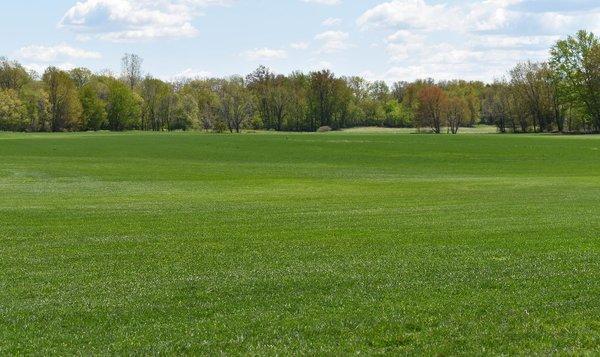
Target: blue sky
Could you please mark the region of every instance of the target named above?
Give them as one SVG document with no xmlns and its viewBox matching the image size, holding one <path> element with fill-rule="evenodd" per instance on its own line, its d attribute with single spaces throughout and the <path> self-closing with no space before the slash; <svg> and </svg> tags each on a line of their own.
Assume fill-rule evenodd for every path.
<svg viewBox="0 0 600 357">
<path fill-rule="evenodd" d="M 85 66 L 97 71 L 106 69 L 119 72 L 119 58 L 126 52 L 136 53 L 144 58 L 144 71 L 161 78 L 246 74 L 262 63 L 280 73 L 330 68 L 338 75 L 361 75 L 373 80 L 380 79 L 391 81 L 430 77 L 441 79 L 463 78 L 489 81 L 504 74 L 512 66 L 523 59 L 544 60 L 553 42 L 582 28 L 600 33 L 600 0 L 493 0 L 477 1 L 455 0 L 119 0 L 31 0 L 22 2 L 4 1 L 0 4 L 1 22 L 0 55 L 19 61 L 28 67 L 40 71 L 48 65 L 64 67 Z"/>
</svg>

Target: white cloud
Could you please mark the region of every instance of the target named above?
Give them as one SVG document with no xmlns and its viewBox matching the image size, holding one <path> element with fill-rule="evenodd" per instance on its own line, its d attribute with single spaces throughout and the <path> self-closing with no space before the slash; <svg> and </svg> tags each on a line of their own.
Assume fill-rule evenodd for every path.
<svg viewBox="0 0 600 357">
<path fill-rule="evenodd" d="M 457 11 L 460 15 L 463 21 L 462 27 L 469 28 L 479 31 L 485 31 L 502 29 L 509 25 L 509 23 L 519 17 L 519 13 L 509 9 L 509 6 L 519 3 L 522 0 L 484 0 L 486 1 L 476 2 L 463 9 L 458 9 Z"/>
<path fill-rule="evenodd" d="M 332 53 L 341 51 L 352 47 L 353 45 L 348 42 L 349 38 L 349 34 L 345 32 L 339 31 L 326 31 L 315 36 L 315 40 L 319 41 L 323 44 L 318 52 L 328 53 Z"/>
<path fill-rule="evenodd" d="M 518 62 L 526 60 L 541 61 L 548 59 L 548 49 L 560 38 L 581 28 L 600 29 L 600 6 L 577 12 L 577 7 L 566 5 L 570 11 L 548 11 L 550 0 L 544 5 L 532 0 L 486 0 L 480 1 L 388 0 L 365 11 L 356 21 L 361 30 L 377 29 L 374 33 L 384 32 L 384 37 L 378 42 L 384 44 L 391 68 L 378 74 L 380 78 L 409 80 L 417 78 L 432 77 L 439 79 L 463 78 L 488 80 L 501 76 Z"/>
<path fill-rule="evenodd" d="M 406 30 L 400 30 L 388 36 L 387 35 L 386 41 L 389 42 L 420 42 L 424 41 L 425 37 L 416 33 Z"/>
<path fill-rule="evenodd" d="M 361 28 L 380 27 L 417 28 L 420 29 L 439 29 L 444 27 L 448 18 L 455 17 L 452 9 L 448 8 L 445 4 L 429 5 L 423 0 L 393 0 L 393 1 L 382 3 L 368 10 L 360 16 L 357 22 Z"/>
<path fill-rule="evenodd" d="M 188 68 L 172 76 L 165 76 L 160 78 L 165 81 L 176 82 L 180 80 L 188 80 L 208 78 L 214 76 L 213 72 L 201 70 L 197 70 L 190 68 Z"/>
<path fill-rule="evenodd" d="M 233 49 L 237 53 L 247 49 L 252 50 L 241 53 L 237 60 L 263 61 L 288 58 L 289 67 L 317 68 L 322 57 L 336 64 L 342 60 L 344 71 L 363 70 L 368 63 L 373 63 L 369 77 L 384 78 L 405 75 L 405 79 L 429 76 L 438 78 L 459 77 L 485 79 L 507 70 L 519 61 L 530 59 L 537 60 L 547 59 L 548 49 L 556 40 L 581 28 L 600 32 L 600 7 L 597 0 L 389 0 L 367 1 L 317 0 L 296 0 L 296 4 L 310 9 L 327 11 L 327 16 L 316 13 L 317 25 L 322 24 L 315 37 L 287 37 L 298 42 L 286 43 L 284 47 L 259 48 L 268 43 L 251 43 L 243 49 Z M 224 6 L 243 2 L 236 0 L 79 0 L 65 14 L 59 26 L 74 32 L 78 41 L 89 43 L 74 45 L 88 48 L 97 39 L 116 42 L 146 41 L 151 39 L 186 38 L 197 36 L 203 28 L 198 21 L 209 6 Z M 347 17 L 358 2 L 372 4 L 357 18 L 352 19 Z M 36 58 L 31 54 L 30 62 L 43 63 L 42 58 L 53 58 L 52 51 L 43 51 L 38 48 Z M 335 53 L 357 46 L 364 46 L 350 58 Z M 65 54 L 60 52 L 51 63 L 77 62 Z M 342 22 L 346 25 L 354 20 L 363 33 L 355 33 L 355 29 L 338 27 Z M 216 44 L 229 43 L 227 36 L 232 36 L 226 30 L 221 38 L 213 38 Z M 290 21 L 305 15 L 282 13 Z M 318 58 L 307 62 L 302 57 L 311 55 Z M 252 36 L 256 39 L 261 29 L 255 28 Z M 264 19 L 253 12 L 246 17 Z M 231 26 L 225 21 L 214 26 Z M 187 74 L 203 73 L 189 69 Z"/>
<path fill-rule="evenodd" d="M 36 61 L 37 62 L 50 62 L 67 59 L 99 59 L 102 57 L 100 53 L 76 48 L 70 46 L 66 44 L 61 44 L 53 46 L 33 45 L 23 47 L 17 51 L 17 56 L 23 59 Z"/>
<path fill-rule="evenodd" d="M 444 3 L 430 4 L 424 0 L 393 0 L 378 5 L 366 11 L 358 18 L 357 23 L 361 28 L 387 28 L 416 29 L 428 31 L 444 30 L 457 31 L 485 31 L 501 29 L 505 27 L 519 16 L 517 12 L 510 10 L 510 6 L 520 2 L 522 0 L 488 0 L 473 2 L 466 2 L 451 5 Z"/>
<path fill-rule="evenodd" d="M 339 26 L 342 22 L 342 19 L 338 18 L 330 18 L 332 17 L 325 19 L 322 23 L 323 26 L 331 27 L 335 26 Z"/>
<path fill-rule="evenodd" d="M 264 48 L 259 48 L 247 51 L 242 54 L 242 56 L 249 60 L 253 61 L 262 60 L 269 60 L 284 59 L 288 57 L 286 51 L 282 50 L 268 48 Z"/>
<path fill-rule="evenodd" d="M 65 71 L 70 70 L 76 67 L 73 63 L 68 62 L 52 63 L 54 64 L 44 63 L 39 63 L 33 62 L 31 63 L 24 63 L 23 66 L 28 70 L 36 72 L 38 74 L 43 74 L 49 66 L 52 66 L 60 69 Z"/>
<path fill-rule="evenodd" d="M 212 76 L 212 73 L 209 71 L 200 71 L 189 68 L 181 72 L 174 77 L 179 78 L 204 78 Z"/>
<path fill-rule="evenodd" d="M 60 22 L 59 27 L 66 28 L 78 33 L 88 36 L 92 34 L 101 39 L 114 42 L 122 42 L 162 38 L 192 37 L 198 34 L 198 30 L 191 24 L 192 20 L 201 14 L 201 8 L 212 5 L 229 5 L 234 0 L 86 0 L 77 3 L 67 11 Z"/>
<path fill-rule="evenodd" d="M 309 48 L 310 44 L 307 42 L 295 42 L 290 45 L 291 48 L 298 50 L 305 50 Z"/>
<path fill-rule="evenodd" d="M 394 43 L 389 43 L 386 49 L 392 64 L 393 73 L 389 74 L 389 78 L 397 78 L 405 80 L 411 80 L 419 78 L 432 77 L 438 79 L 454 79 L 458 78 L 482 80 L 488 80 L 502 76 L 520 60 L 530 59 L 536 61 L 544 60 L 547 56 L 547 47 L 538 49 L 511 47 L 512 39 L 506 39 L 506 46 L 485 47 L 477 46 L 467 43 L 457 45 L 445 42 L 425 43 L 420 42 Z M 521 40 L 516 40 L 517 45 Z"/>
</svg>

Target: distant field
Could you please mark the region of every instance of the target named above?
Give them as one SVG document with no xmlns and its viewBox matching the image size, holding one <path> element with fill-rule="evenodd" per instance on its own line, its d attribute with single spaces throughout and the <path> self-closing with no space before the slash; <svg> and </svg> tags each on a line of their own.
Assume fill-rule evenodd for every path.
<svg viewBox="0 0 600 357">
<path fill-rule="evenodd" d="M 356 127 L 358 128 L 344 129 L 343 132 L 348 133 L 418 133 L 417 129 L 413 128 L 393 128 L 371 127 Z M 497 133 L 497 129 L 495 126 L 487 125 L 480 125 L 470 128 L 468 127 L 460 129 L 458 134 L 482 134 Z M 428 128 L 422 129 L 422 133 L 428 133 Z M 446 130 L 444 129 L 441 131 L 446 132 Z"/>
<path fill-rule="evenodd" d="M 513 135 L 422 135 L 346 132 L 319 134 L 270 134 L 216 135 L 192 133 L 0 134 L 0 355 L 64 354 L 328 354 L 373 353 L 446 354 L 600 354 L 600 137 Z"/>
</svg>

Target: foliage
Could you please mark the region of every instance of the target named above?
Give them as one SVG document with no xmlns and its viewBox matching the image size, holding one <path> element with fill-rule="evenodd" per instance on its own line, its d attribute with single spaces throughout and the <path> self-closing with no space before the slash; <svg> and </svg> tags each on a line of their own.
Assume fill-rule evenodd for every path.
<svg viewBox="0 0 600 357">
<path fill-rule="evenodd" d="M 232 77 L 221 82 L 219 94 L 220 96 L 220 114 L 229 131 L 239 133 L 244 125 L 252 118 L 254 107 L 254 99 L 251 92 L 244 86 L 244 80 L 240 77 Z"/>
<path fill-rule="evenodd" d="M 79 98 L 76 85 L 71 78 L 68 73 L 54 67 L 49 67 L 43 75 L 43 81 L 46 85 L 50 107 L 50 127 L 51 131 L 79 130 L 81 126 L 82 107 Z"/>
<path fill-rule="evenodd" d="M 13 61 L 8 61 L 6 58 L 0 57 L 0 89 L 9 89 L 20 90 L 25 84 L 29 83 L 32 79 L 28 72 L 18 63 Z"/>
<path fill-rule="evenodd" d="M 593 34 L 585 31 L 579 31 L 576 36 L 569 36 L 566 40 L 561 40 L 552 48 L 550 64 L 558 80 L 559 92 L 563 100 L 567 105 L 583 109 L 591 127 L 596 131 L 600 131 L 600 39 Z"/>
<path fill-rule="evenodd" d="M 108 116 L 107 109 L 109 94 L 109 89 L 107 85 L 100 81 L 94 81 L 84 85 L 80 91 L 80 99 L 82 104 L 83 116 L 82 126 L 84 130 L 92 130 L 94 131 L 108 128 Z"/>
<path fill-rule="evenodd" d="M 141 125 L 141 110 L 142 98 L 136 93 L 130 90 L 123 82 L 111 79 L 106 82 L 109 91 L 107 103 L 107 117 L 108 125 L 111 130 L 116 131 L 139 129 Z"/>
<path fill-rule="evenodd" d="M 170 125 L 169 121 L 169 117 L 172 95 L 172 87 L 168 84 L 158 79 L 147 77 L 142 81 L 140 93 L 143 99 L 143 103 L 141 121 L 141 129 L 158 131 L 167 129 Z"/>
<path fill-rule="evenodd" d="M 20 91 L 20 96 L 27 109 L 27 127 L 23 130 L 30 131 L 49 131 L 51 126 L 51 108 L 47 91 L 46 92 L 44 82 L 31 81 L 22 87 Z"/>
<path fill-rule="evenodd" d="M 434 133 L 441 133 L 442 124 L 444 119 L 445 119 L 447 102 L 448 98 L 444 91 L 438 86 L 433 85 L 425 87 L 419 92 L 417 112 L 416 116 L 418 120 L 418 128 L 429 126 Z"/>
<path fill-rule="evenodd" d="M 0 89 L 0 130 L 11 131 L 21 131 L 27 129 L 27 107 L 21 100 L 16 90 L 12 89 Z"/>
<path fill-rule="evenodd" d="M 592 33 L 581 31 L 574 36 L 558 41 L 552 49 L 549 62 L 520 62 L 507 73 L 507 77 L 488 84 L 477 81 L 455 80 L 437 82 L 432 79 L 420 79 L 412 82 L 400 81 L 390 85 L 383 81 L 369 81 L 358 76 L 338 77 L 328 70 L 305 73 L 296 72 L 286 75 L 273 73 L 268 67 L 260 66 L 245 77 L 217 78 L 199 78 L 169 82 L 149 76 L 141 77 L 143 59 L 133 53 L 123 56 L 121 76 L 95 74 L 84 68 L 76 68 L 67 72 L 49 67 L 40 82 L 17 62 L 0 59 L 0 88 L 16 90 L 20 100 L 27 108 L 26 125 L 12 126 L 13 130 L 43 131 L 82 130 L 192 130 L 240 132 L 244 129 L 284 131 L 316 131 L 319 127 L 328 126 L 335 130 L 362 126 L 430 128 L 433 133 L 449 132 L 456 133 L 462 127 L 473 127 L 480 123 L 497 125 L 499 132 L 600 132 L 600 40 Z"/>
</svg>

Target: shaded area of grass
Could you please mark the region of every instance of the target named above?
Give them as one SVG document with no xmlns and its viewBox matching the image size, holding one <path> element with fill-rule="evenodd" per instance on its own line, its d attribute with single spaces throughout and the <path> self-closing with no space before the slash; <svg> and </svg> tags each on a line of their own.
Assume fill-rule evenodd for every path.
<svg viewBox="0 0 600 357">
<path fill-rule="evenodd" d="M 83 134 L 1 134 L 0 146 L 0 354 L 139 353 L 256 353 L 260 354 L 323 353 L 527 354 L 572 353 L 600 353 L 600 241 L 600 138 L 587 137 L 473 135 L 447 136 L 348 133 L 212 135 L 180 133 Z"/>
</svg>

